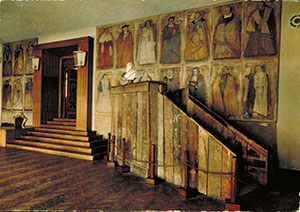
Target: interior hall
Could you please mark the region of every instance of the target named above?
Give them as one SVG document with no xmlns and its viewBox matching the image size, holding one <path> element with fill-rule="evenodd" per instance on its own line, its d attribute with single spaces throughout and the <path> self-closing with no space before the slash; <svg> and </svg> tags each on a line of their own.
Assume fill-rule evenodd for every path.
<svg viewBox="0 0 300 212">
<path fill-rule="evenodd" d="M 157 0 L 94 0 L 84 1 L 64 0 L 0 1 L 0 125 L 0 210 L 67 210 L 98 211 L 106 210 L 143 211 L 217 211 L 293 211 L 300 210 L 300 146 L 298 128 L 300 121 L 299 65 L 300 19 L 300 2 L 296 0 L 188 0 L 161 1 Z"/>
</svg>

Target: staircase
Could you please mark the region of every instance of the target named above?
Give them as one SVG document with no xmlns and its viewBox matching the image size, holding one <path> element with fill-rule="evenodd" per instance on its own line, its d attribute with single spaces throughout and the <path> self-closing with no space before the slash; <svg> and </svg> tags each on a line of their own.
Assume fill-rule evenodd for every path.
<svg viewBox="0 0 300 212">
<path fill-rule="evenodd" d="M 107 148 L 107 140 L 102 138 L 103 136 L 96 135 L 96 131 L 80 131 L 76 130 L 76 119 L 69 119 L 55 118 L 51 121 L 47 121 L 47 124 L 41 124 L 41 126 L 29 130 L 23 135 L 18 139 L 14 139 L 12 143 L 8 143 L 7 146 L 9 148 L 13 148 L 33 151 L 45 153 L 76 158 L 88 160 L 95 160 L 100 159 L 106 154 Z"/>
</svg>

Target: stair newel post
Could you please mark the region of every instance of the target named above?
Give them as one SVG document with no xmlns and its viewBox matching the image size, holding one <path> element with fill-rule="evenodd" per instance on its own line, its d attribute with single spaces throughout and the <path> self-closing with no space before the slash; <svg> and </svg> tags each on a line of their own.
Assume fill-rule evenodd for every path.
<svg viewBox="0 0 300 212">
<path fill-rule="evenodd" d="M 111 153 L 110 151 L 111 155 L 111 161 L 108 161 L 107 164 L 108 167 L 116 167 L 117 164 L 114 160 L 114 156 L 115 140 L 115 135 L 112 135 L 112 139 L 110 143 L 111 149 L 110 147 Z"/>
<path fill-rule="evenodd" d="M 151 146 L 151 157 L 149 165 L 150 163 L 150 165 L 148 177 L 147 176 L 146 182 L 150 184 L 154 185 L 156 184 L 155 173 L 155 161 L 156 155 L 155 146 L 153 143 Z"/>
<path fill-rule="evenodd" d="M 191 191 L 189 187 L 189 169 L 190 171 L 189 163 L 189 151 L 187 150 L 185 150 L 184 155 L 184 187 L 181 187 L 179 190 L 179 194 L 187 198 L 192 196 Z"/>
<path fill-rule="evenodd" d="M 104 157 L 104 161 L 105 159 L 108 163 L 109 159 L 109 157 L 111 142 L 111 133 L 108 133 L 108 137 L 107 148 L 107 152 L 105 156 Z"/>
<path fill-rule="evenodd" d="M 126 166 L 126 140 L 124 137 L 121 142 L 122 158 L 122 166 L 119 167 L 119 172 L 122 173 L 129 172 L 130 170 L 129 166 Z"/>
</svg>

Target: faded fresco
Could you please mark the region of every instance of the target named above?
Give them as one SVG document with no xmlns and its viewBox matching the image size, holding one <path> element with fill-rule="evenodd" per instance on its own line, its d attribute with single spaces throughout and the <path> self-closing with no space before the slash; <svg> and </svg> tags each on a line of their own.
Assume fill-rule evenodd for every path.
<svg viewBox="0 0 300 212">
<path fill-rule="evenodd" d="M 2 122 L 6 123 L 13 123 L 13 116 L 20 112 L 26 113 L 28 117 L 32 117 L 32 110 L 33 104 L 32 100 L 33 90 L 33 71 L 31 68 L 31 60 L 33 56 L 33 49 L 36 44 L 37 46 L 37 37 L 32 39 L 25 40 L 9 43 L 3 44 L 3 54 L 2 93 L 2 107 L 3 111 L 2 116 Z"/>
<path fill-rule="evenodd" d="M 182 13 L 176 13 L 178 14 L 173 14 L 163 17 L 161 21 L 161 28 L 162 26 L 161 34 L 162 32 L 161 39 L 161 55 L 160 62 L 163 63 L 180 63 L 181 61 L 181 41 L 182 31 L 183 17 Z"/>
<path fill-rule="evenodd" d="M 12 96 L 12 91 L 13 87 L 12 86 L 12 82 L 11 78 L 3 78 L 2 97 L 3 95 L 2 100 L 2 108 L 5 109 L 12 109 L 12 102 L 13 104 L 12 100 L 13 100 L 12 98 L 13 94 Z"/>
<path fill-rule="evenodd" d="M 249 2 L 245 3 L 245 47 L 244 56 L 247 57 L 272 56 L 278 54 L 279 40 L 279 28 L 280 6 L 280 1 L 269 2 L 261 1 L 259 2 Z"/>
<path fill-rule="evenodd" d="M 156 53 L 157 47 L 157 22 L 153 22 L 153 20 L 152 19 L 148 19 L 139 24 L 137 40 L 137 53 L 136 60 L 139 65 L 151 64 L 155 64 L 157 61 L 157 51 Z"/>
<path fill-rule="evenodd" d="M 209 103 L 208 102 L 208 100 L 210 81 L 210 69 L 208 64 L 204 64 L 206 65 L 204 65 L 188 67 L 187 66 L 184 72 L 184 87 L 188 89 L 189 90 L 189 94 L 191 95 L 199 101 L 205 104 Z"/>
<path fill-rule="evenodd" d="M 11 76 L 12 74 L 12 53 L 11 44 L 7 43 L 9 44 L 3 44 L 3 74 L 4 78 L 6 76 Z"/>
<path fill-rule="evenodd" d="M 95 107 L 96 109 L 96 113 L 111 113 L 111 99 L 110 95 L 111 85 L 111 79 L 112 77 L 110 72 L 106 72 L 108 73 L 98 73 L 97 77 L 96 86 L 97 84 L 96 99 Z"/>
<path fill-rule="evenodd" d="M 219 6 L 214 8 L 214 24 L 213 47 L 213 59 L 232 58 L 240 58 L 241 52 L 241 12 L 242 6 L 241 2 L 236 4 L 232 4 L 223 6 Z"/>
<path fill-rule="evenodd" d="M 126 71 L 127 62 L 133 62 L 133 68 L 136 72 L 136 79 L 132 82 L 159 81 L 169 85 L 168 95 L 174 95 L 174 102 L 179 99 L 175 91 L 182 89 L 187 89 L 191 95 L 225 118 L 240 121 L 258 121 L 263 122 L 276 121 L 278 92 L 278 61 L 280 37 L 280 13 L 281 3 L 277 1 L 237 1 L 201 8 L 197 8 L 166 14 L 98 27 L 97 32 L 97 46 L 105 28 L 111 33 L 113 44 L 113 61 L 108 68 L 97 66 L 97 71 L 102 74 L 107 73 L 112 86 L 122 85 L 122 77 Z M 253 97 L 256 92 L 255 88 L 260 84 L 267 87 L 265 96 L 261 93 L 262 100 L 258 108 L 258 99 Z M 97 83 L 94 88 L 96 99 L 99 84 L 97 78 Z M 260 80 L 265 80 L 265 83 L 255 81 L 258 75 Z M 101 48 L 97 47 L 98 61 Z M 255 68 L 259 63 L 263 66 Z M 265 74 L 260 73 L 260 67 Z M 97 116 L 101 114 L 95 110 Z"/>
<path fill-rule="evenodd" d="M 132 24 L 123 23 L 118 29 L 118 36 L 116 41 L 117 55 L 117 68 L 122 68 L 127 66 L 125 65 L 129 62 L 133 62 L 134 48 L 134 34 L 133 36 L 134 29 L 134 25 Z"/>
<path fill-rule="evenodd" d="M 211 71 L 211 86 L 212 98 L 211 107 L 214 111 L 227 118 L 238 118 L 240 115 L 240 76 L 242 67 L 241 63 L 238 62 L 234 63 L 227 63 L 213 64 Z"/>
<path fill-rule="evenodd" d="M 242 75 L 243 85 L 243 119 L 262 120 L 266 119 L 270 120 L 274 120 L 276 116 L 277 100 L 277 92 L 278 70 L 278 64 L 277 60 L 257 60 L 253 61 L 248 61 L 244 64 L 243 77 Z"/>
<path fill-rule="evenodd" d="M 205 9 L 207 10 L 194 10 L 186 12 L 186 18 L 187 22 L 186 29 L 186 33 L 185 38 L 186 36 L 185 58 L 188 61 L 195 61 L 199 60 L 208 59 L 210 50 L 209 48 L 210 30 L 210 13 L 209 9 Z"/>
<path fill-rule="evenodd" d="M 27 110 L 32 110 L 33 102 L 33 77 L 27 77 L 25 80 L 25 92 L 24 109 Z"/>
<path fill-rule="evenodd" d="M 13 96 L 12 94 L 13 104 L 12 109 L 17 110 L 22 110 L 23 108 L 23 100 L 24 96 L 23 91 L 24 83 L 23 78 L 14 78 L 13 81 Z"/>
<path fill-rule="evenodd" d="M 113 64 L 114 58 L 114 38 L 110 27 L 105 27 L 103 28 L 98 28 L 97 31 L 98 35 L 97 44 L 97 51 L 98 55 L 97 62 L 97 67 L 100 68 L 109 68 L 113 67 L 114 63 Z"/>
</svg>

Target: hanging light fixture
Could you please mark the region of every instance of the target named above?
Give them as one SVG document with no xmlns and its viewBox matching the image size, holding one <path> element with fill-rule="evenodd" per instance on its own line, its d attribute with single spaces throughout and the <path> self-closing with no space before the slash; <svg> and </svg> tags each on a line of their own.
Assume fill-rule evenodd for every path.
<svg viewBox="0 0 300 212">
<path fill-rule="evenodd" d="M 85 66 L 86 58 L 86 52 L 79 50 L 80 51 L 76 51 L 72 52 L 74 53 L 74 64 L 76 67 Z"/>
<path fill-rule="evenodd" d="M 39 66 L 40 58 L 38 57 L 31 56 L 33 57 L 29 57 L 29 66 L 31 70 L 39 70 Z"/>
</svg>

